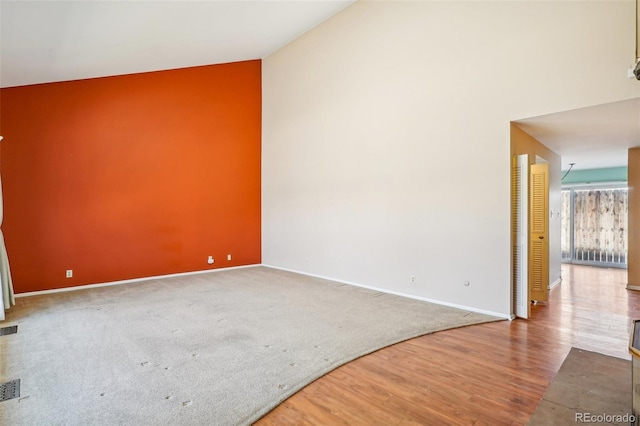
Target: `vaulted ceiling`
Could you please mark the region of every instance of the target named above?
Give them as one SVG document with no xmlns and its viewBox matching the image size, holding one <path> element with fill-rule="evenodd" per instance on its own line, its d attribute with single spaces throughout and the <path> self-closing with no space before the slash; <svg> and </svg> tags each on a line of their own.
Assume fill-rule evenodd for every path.
<svg viewBox="0 0 640 426">
<path fill-rule="evenodd" d="M 331 0 L 283 1 L 266 0 L 188 1 L 2 1 L 0 5 L 1 64 L 0 87 L 5 87 L 97 77 L 231 62 L 263 58 L 351 4 L 353 0 Z"/>
<path fill-rule="evenodd" d="M 0 87 L 8 87 L 178 68 L 263 58 L 350 5 L 354 0 L 309 0 L 287 1 L 272 0 L 182 1 L 59 1 L 1 0 L 0 5 Z M 640 146 L 640 81 L 637 99 L 520 120 L 518 125 L 562 156 L 565 170 L 572 161 L 579 169 L 626 165 L 626 154 L 629 147 Z"/>
</svg>

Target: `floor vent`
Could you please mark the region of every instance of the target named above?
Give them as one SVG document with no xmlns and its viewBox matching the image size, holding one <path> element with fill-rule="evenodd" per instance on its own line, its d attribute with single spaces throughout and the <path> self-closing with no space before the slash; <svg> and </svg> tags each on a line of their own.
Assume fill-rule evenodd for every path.
<svg viewBox="0 0 640 426">
<path fill-rule="evenodd" d="M 18 333 L 17 332 L 18 326 L 16 325 L 13 326 L 5 327 L 0 328 L 0 336 L 14 334 Z"/>
<path fill-rule="evenodd" d="M 0 384 L 0 402 L 12 399 L 20 396 L 20 379 L 16 379 L 2 384 Z"/>
</svg>

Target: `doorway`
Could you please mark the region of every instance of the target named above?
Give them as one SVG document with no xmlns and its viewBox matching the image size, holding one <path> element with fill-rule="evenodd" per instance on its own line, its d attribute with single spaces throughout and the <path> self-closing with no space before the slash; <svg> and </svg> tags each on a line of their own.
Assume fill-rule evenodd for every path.
<svg viewBox="0 0 640 426">
<path fill-rule="evenodd" d="M 512 235 L 512 317 L 529 318 L 532 300 L 539 301 L 547 301 L 549 287 L 560 282 L 561 259 L 560 254 L 560 157 L 512 122 L 511 133 L 511 151 L 514 167 L 519 163 L 522 170 L 521 181 L 512 171 L 512 223 L 511 227 Z M 525 175 L 529 185 L 521 185 Z M 525 221 L 519 214 L 529 216 Z M 518 206 L 518 198 L 523 205 Z M 526 247 L 526 253 L 522 250 Z"/>
</svg>

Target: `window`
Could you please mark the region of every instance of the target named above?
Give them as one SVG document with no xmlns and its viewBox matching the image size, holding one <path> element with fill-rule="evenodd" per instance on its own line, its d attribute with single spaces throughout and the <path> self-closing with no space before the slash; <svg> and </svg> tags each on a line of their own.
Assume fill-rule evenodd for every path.
<svg viewBox="0 0 640 426">
<path fill-rule="evenodd" d="M 628 188 L 590 188 L 588 189 L 575 189 L 563 190 L 561 195 L 562 211 L 562 227 L 561 246 L 563 262 L 584 263 L 593 265 L 622 267 L 626 268 L 627 260 Z"/>
</svg>

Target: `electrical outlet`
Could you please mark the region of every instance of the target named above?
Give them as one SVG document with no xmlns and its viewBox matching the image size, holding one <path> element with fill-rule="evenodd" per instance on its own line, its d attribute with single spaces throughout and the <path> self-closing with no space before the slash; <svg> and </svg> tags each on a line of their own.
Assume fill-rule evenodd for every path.
<svg viewBox="0 0 640 426">
<path fill-rule="evenodd" d="M 227 260 L 230 261 L 232 260 L 232 255 L 230 254 L 227 255 Z"/>
<path fill-rule="evenodd" d="M 66 278 L 72 278 L 73 276 L 73 270 L 69 269 L 70 270 L 66 270 Z"/>
<path fill-rule="evenodd" d="M 416 278 L 415 276 L 411 276 L 410 278 L 410 282 L 412 283 L 416 283 Z"/>
</svg>

